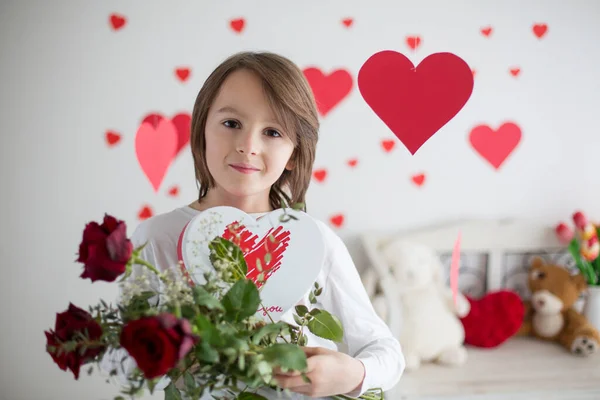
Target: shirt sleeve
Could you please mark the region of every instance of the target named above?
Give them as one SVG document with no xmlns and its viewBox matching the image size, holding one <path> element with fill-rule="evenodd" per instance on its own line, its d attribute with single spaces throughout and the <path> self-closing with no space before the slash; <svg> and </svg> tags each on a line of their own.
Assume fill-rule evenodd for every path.
<svg viewBox="0 0 600 400">
<path fill-rule="evenodd" d="M 404 371 L 405 361 L 399 341 L 395 338 L 386 324 L 376 313 L 352 259 L 343 241 L 328 227 L 323 224 L 325 228 L 324 236 L 328 247 L 325 260 L 326 266 L 330 268 L 322 294 L 319 299 L 325 309 L 339 318 L 344 328 L 343 344 L 347 346 L 347 353 L 362 362 L 365 368 L 365 376 L 361 385 L 353 391 L 343 395 L 356 398 L 360 396 L 370 389 L 380 389 L 387 392 L 397 384 Z"/>
</svg>

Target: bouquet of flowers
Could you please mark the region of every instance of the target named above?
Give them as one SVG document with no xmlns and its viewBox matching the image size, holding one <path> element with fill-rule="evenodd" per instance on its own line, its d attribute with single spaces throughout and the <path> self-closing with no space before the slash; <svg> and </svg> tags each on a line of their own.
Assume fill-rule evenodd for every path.
<svg viewBox="0 0 600 400">
<path fill-rule="evenodd" d="M 581 211 L 577 211 L 572 217 L 575 227 L 574 231 L 566 223 L 562 222 L 557 225 L 555 230 L 558 237 L 563 243 L 568 244 L 568 249 L 580 271 L 586 279 L 588 285 L 600 285 L 600 245 L 599 241 L 600 233 L 600 226 L 589 221 Z"/>
<path fill-rule="evenodd" d="M 63 313 L 57 313 L 54 330 L 45 331 L 47 343 L 46 350 L 62 370 L 70 369 L 77 381 L 82 366 L 95 363 L 100 371 L 101 358 L 108 352 L 124 349 L 122 362 L 132 356 L 137 366 L 127 377 L 128 384 L 114 400 L 137 397 L 147 389 L 153 393 L 160 378 L 169 377 L 171 382 L 164 389 L 165 399 L 198 399 L 208 392 L 228 393 L 224 398 L 249 400 L 265 398 L 257 393 L 258 389 L 267 387 L 286 392 L 278 386 L 273 376 L 274 369 L 301 372 L 306 382 L 307 357 L 301 347 L 306 344 L 305 329 L 320 337 L 337 342 L 342 340 L 343 328 L 338 318 L 325 310 L 296 305 L 294 319 L 297 325 L 260 319 L 255 314 L 262 304 L 257 284 L 245 276 L 248 269 L 241 249 L 233 242 L 217 236 L 209 244 L 210 258 L 214 271 L 204 273 L 206 284 L 190 285 L 180 267 L 161 271 L 140 256 L 145 244 L 135 249 L 127 234 L 126 223 L 106 213 L 102 223 L 90 222 L 85 226 L 77 260 L 85 266 L 81 277 L 93 281 L 118 282 L 122 287 L 122 297 L 115 307 L 102 300 L 87 311 L 72 304 Z M 384 398 L 381 389 L 371 389 L 359 398 L 366 400 L 379 400 Z M 310 304 L 315 304 L 323 289 L 315 282 L 310 293 Z M 148 284 L 149 278 L 161 280 L 160 294 Z M 130 279 L 134 265 L 143 270 L 145 274 L 135 279 Z M 333 399 L 349 399 L 340 394 Z M 93 365 L 89 365 L 88 374 L 93 373 Z M 259 259 L 255 267 L 262 271 Z M 109 375 L 118 375 L 115 368 Z"/>
</svg>

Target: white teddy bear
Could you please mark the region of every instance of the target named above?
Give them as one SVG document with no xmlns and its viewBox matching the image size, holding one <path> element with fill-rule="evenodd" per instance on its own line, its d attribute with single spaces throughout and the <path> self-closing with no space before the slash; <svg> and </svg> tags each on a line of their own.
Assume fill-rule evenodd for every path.
<svg viewBox="0 0 600 400">
<path fill-rule="evenodd" d="M 401 309 L 394 312 L 401 311 L 401 330 L 399 339 L 405 356 L 407 371 L 418 369 L 423 362 L 435 362 L 446 365 L 461 365 L 466 362 L 467 354 L 464 344 L 464 328 L 458 317 L 465 317 L 470 311 L 470 302 L 461 294 L 457 292 L 457 306 L 455 306 L 451 290 L 443 281 L 443 266 L 437 254 L 430 248 L 426 246 L 401 240 L 396 240 L 383 247 L 382 256 L 394 278 Z M 377 281 L 376 273 L 372 268 L 364 273 L 363 282 L 372 300 L 373 306 L 382 319 L 387 320 L 390 313 L 382 296 L 374 294 Z"/>
</svg>

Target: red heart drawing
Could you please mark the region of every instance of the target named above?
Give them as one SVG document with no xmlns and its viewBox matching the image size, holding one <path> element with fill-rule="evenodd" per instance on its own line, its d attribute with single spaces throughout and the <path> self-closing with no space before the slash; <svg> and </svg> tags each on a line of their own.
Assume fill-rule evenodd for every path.
<svg viewBox="0 0 600 400">
<path fill-rule="evenodd" d="M 150 206 L 145 205 L 145 206 L 142 207 L 138 213 L 138 219 L 140 220 L 144 220 L 149 218 L 153 216 L 153 212 Z"/>
<path fill-rule="evenodd" d="M 169 167 L 177 152 L 177 143 L 178 137 L 176 129 L 171 120 L 166 119 L 162 119 L 156 128 L 148 122 L 143 122 L 136 133 L 135 142 L 136 155 L 139 163 L 144 173 L 154 188 L 155 192 L 157 192 L 164 178 Z"/>
<path fill-rule="evenodd" d="M 479 125 L 473 128 L 470 133 L 469 138 L 470 143 L 474 149 L 496 169 L 499 169 L 506 159 L 514 150 L 521 140 L 522 134 L 519 126 L 512 122 L 508 122 L 503 124 L 495 131 L 487 125 Z"/>
<path fill-rule="evenodd" d="M 426 177 L 424 173 L 420 173 L 412 176 L 411 179 L 415 185 L 419 186 L 419 187 L 423 185 Z"/>
<path fill-rule="evenodd" d="M 353 23 L 353 19 L 351 18 L 346 18 L 342 20 L 343 25 L 344 25 L 349 28 Z"/>
<path fill-rule="evenodd" d="M 340 227 L 343 225 L 345 219 L 343 214 L 335 214 L 337 215 L 333 215 L 330 219 L 331 224 L 339 228 Z"/>
<path fill-rule="evenodd" d="M 390 139 L 391 140 L 383 140 L 382 139 L 381 144 L 385 152 L 390 152 L 395 146 L 395 141 Z"/>
<path fill-rule="evenodd" d="M 115 30 L 116 31 L 120 29 L 125 26 L 126 22 L 126 18 L 124 16 L 114 13 L 110 15 L 109 20 L 110 23 L 114 31 Z"/>
<path fill-rule="evenodd" d="M 319 68 L 313 67 L 302 70 L 305 76 L 312 89 L 317 105 L 319 113 L 324 117 L 348 95 L 352 89 L 353 85 L 353 80 L 351 75 L 347 70 L 339 69 L 332 71 L 329 75 L 325 75 Z"/>
<path fill-rule="evenodd" d="M 245 19 L 243 18 L 237 18 L 239 19 L 234 19 L 230 21 L 230 25 L 231 29 L 238 33 L 241 33 L 243 30 L 245 26 Z"/>
<path fill-rule="evenodd" d="M 421 37 L 417 36 L 409 36 L 406 38 L 406 42 L 409 47 L 413 50 L 415 50 L 420 46 L 421 42 Z"/>
<path fill-rule="evenodd" d="M 176 76 L 177 76 L 180 81 L 185 82 L 190 76 L 191 71 L 190 68 L 183 67 L 181 68 L 177 68 L 175 71 Z"/>
<path fill-rule="evenodd" d="M 489 37 L 491 34 L 493 30 L 492 27 L 488 26 L 488 27 L 483 28 L 480 30 L 483 35 L 487 37 Z"/>
<path fill-rule="evenodd" d="M 548 29 L 548 25 L 544 23 L 537 23 L 539 24 L 534 24 L 532 28 L 534 35 L 541 39 L 547 33 Z"/>
<path fill-rule="evenodd" d="M 428 56 L 416 67 L 405 55 L 394 51 L 386 50 L 374 54 L 364 63 L 359 72 L 358 79 L 359 89 L 364 99 L 371 108 L 392 131 L 413 155 L 424 143 L 453 118 L 465 105 L 472 93 L 474 83 L 472 70 L 464 60 L 451 53 L 435 53 Z"/>
<path fill-rule="evenodd" d="M 474 299 L 466 296 L 471 306 L 469 314 L 461 319 L 465 332 L 465 344 L 485 348 L 492 348 L 498 346 L 516 334 L 521 327 L 525 312 L 523 303 L 519 295 L 511 291 L 505 290 L 492 292 L 479 299 Z"/>
<path fill-rule="evenodd" d="M 115 145 L 120 142 L 121 138 L 121 134 L 117 133 L 119 132 L 111 131 L 110 130 L 105 133 L 105 139 L 108 145 L 111 147 Z"/>
<path fill-rule="evenodd" d="M 327 171 L 324 169 L 318 169 L 313 172 L 313 178 L 319 182 L 323 182 L 325 179 L 327 175 Z"/>
<path fill-rule="evenodd" d="M 174 116 L 171 121 L 175 127 L 177 132 L 177 144 L 176 157 L 184 147 L 189 143 L 190 137 L 191 115 L 186 113 L 181 113 Z M 151 124 L 155 129 L 164 117 L 160 114 L 156 113 L 151 113 L 153 114 L 149 114 L 143 118 L 142 123 L 146 122 Z"/>
<path fill-rule="evenodd" d="M 357 165 L 358 161 L 356 158 L 355 158 L 348 160 L 347 163 L 350 167 L 355 167 Z"/>
<path fill-rule="evenodd" d="M 168 194 L 173 197 L 174 197 L 178 196 L 179 192 L 179 188 L 176 184 L 169 189 Z"/>
<path fill-rule="evenodd" d="M 517 77 L 519 74 L 521 70 L 519 69 L 521 68 L 511 68 L 510 71 L 511 75 L 515 77 Z"/>
</svg>

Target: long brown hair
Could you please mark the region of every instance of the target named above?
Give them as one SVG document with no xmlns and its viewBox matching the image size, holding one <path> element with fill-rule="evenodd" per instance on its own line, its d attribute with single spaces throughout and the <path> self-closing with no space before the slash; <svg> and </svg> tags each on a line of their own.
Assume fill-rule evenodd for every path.
<svg viewBox="0 0 600 400">
<path fill-rule="evenodd" d="M 261 78 L 266 95 L 278 119 L 294 144 L 294 148 L 291 158 L 294 167 L 290 170 L 285 170 L 277 181 L 272 185 L 269 195 L 270 206 L 274 209 L 280 208 L 284 200 L 288 206 L 298 203 L 305 203 L 305 195 L 310 183 L 318 138 L 319 122 L 316 106 L 312 91 L 301 70 L 291 61 L 283 56 L 268 52 L 241 52 L 231 56 L 224 61 L 210 74 L 197 96 L 192 114 L 190 143 L 195 167 L 195 174 L 199 187 L 199 200 L 206 196 L 209 189 L 215 187 L 215 182 L 208 169 L 205 154 L 205 127 L 209 110 L 226 78 L 233 72 L 240 69 L 246 69 L 255 73 Z"/>
</svg>

